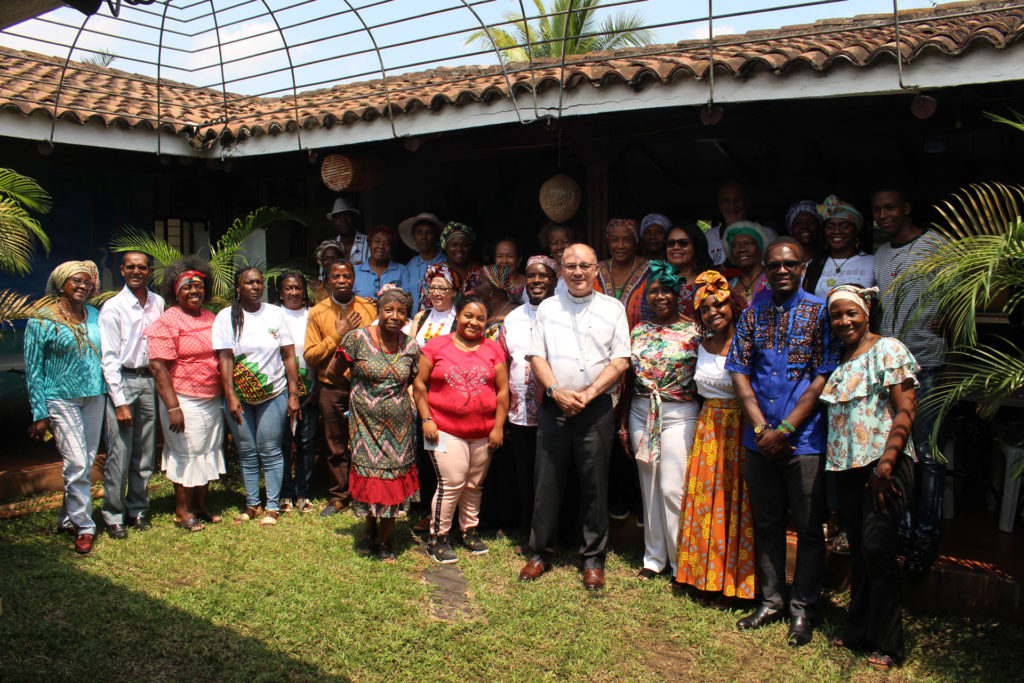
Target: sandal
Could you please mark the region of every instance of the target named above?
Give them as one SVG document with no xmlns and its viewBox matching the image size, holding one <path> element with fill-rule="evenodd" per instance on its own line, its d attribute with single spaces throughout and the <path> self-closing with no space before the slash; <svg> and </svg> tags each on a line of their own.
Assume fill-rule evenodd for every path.
<svg viewBox="0 0 1024 683">
<path fill-rule="evenodd" d="M 249 521 L 259 516 L 260 512 L 259 506 L 247 506 L 243 512 L 232 519 L 232 524 L 239 525 Z"/>
<path fill-rule="evenodd" d="M 282 513 L 293 511 L 294 507 L 291 498 L 282 498 L 279 503 L 279 511 Z"/>
<path fill-rule="evenodd" d="M 378 553 L 381 561 L 386 564 L 396 564 L 397 558 L 393 551 L 390 542 L 385 541 L 378 544 Z"/>
<path fill-rule="evenodd" d="M 307 514 L 314 511 L 315 507 L 308 499 L 304 498 L 299 498 L 296 502 L 295 508 L 302 514 Z"/>
<path fill-rule="evenodd" d="M 180 520 L 174 519 L 174 525 L 189 532 L 196 532 L 201 531 L 205 528 L 199 518 L 195 516 L 184 520 Z"/>
<path fill-rule="evenodd" d="M 276 525 L 280 515 L 280 511 L 271 510 L 267 510 L 264 516 L 259 523 L 261 527 L 270 527 Z"/>
<path fill-rule="evenodd" d="M 360 555 L 368 555 L 372 554 L 376 539 L 368 534 L 364 534 L 357 543 L 355 549 L 356 553 Z"/>
<path fill-rule="evenodd" d="M 651 569 L 644 567 L 638 573 L 636 578 L 641 581 L 650 581 L 660 574 L 659 573 Z"/>
<path fill-rule="evenodd" d="M 222 523 L 223 517 L 218 514 L 214 514 L 207 510 L 194 513 L 196 517 L 197 517 L 204 522 L 212 524 Z"/>
<path fill-rule="evenodd" d="M 895 662 L 894 658 L 879 651 L 874 651 L 868 658 L 867 662 L 869 667 L 875 671 L 884 672 L 891 671 L 895 666 Z"/>
</svg>

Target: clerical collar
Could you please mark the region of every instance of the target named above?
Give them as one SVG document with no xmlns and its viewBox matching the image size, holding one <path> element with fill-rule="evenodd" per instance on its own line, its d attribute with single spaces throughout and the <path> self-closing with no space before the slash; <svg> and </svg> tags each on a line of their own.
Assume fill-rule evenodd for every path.
<svg viewBox="0 0 1024 683">
<path fill-rule="evenodd" d="M 567 292 L 568 297 L 571 302 L 578 304 L 584 304 L 589 302 L 594 299 L 593 291 L 582 297 L 578 297 L 571 294 Z"/>
</svg>

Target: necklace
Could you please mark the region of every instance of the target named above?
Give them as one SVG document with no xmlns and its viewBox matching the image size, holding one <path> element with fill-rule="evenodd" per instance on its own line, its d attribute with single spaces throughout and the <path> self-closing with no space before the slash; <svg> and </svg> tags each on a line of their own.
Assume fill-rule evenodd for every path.
<svg viewBox="0 0 1024 683">
<path fill-rule="evenodd" d="M 446 326 L 450 324 L 450 319 L 454 312 L 454 306 L 444 313 L 443 317 L 434 331 L 433 325 L 434 317 L 437 312 L 433 308 L 428 315 L 427 325 L 424 334 L 424 342 L 428 341 L 432 338 L 442 333 Z"/>
<path fill-rule="evenodd" d="M 613 271 L 612 264 L 609 264 L 609 279 L 611 282 L 614 295 L 616 299 L 621 299 L 623 293 L 626 285 L 630 282 L 635 272 L 638 258 L 635 254 L 630 271 L 627 277 L 624 281 L 621 287 L 616 286 Z"/>
<path fill-rule="evenodd" d="M 88 315 L 83 309 L 83 314 L 80 319 L 77 315 L 73 314 L 65 305 L 63 301 L 58 301 L 58 307 L 63 316 L 68 320 L 82 325 L 87 319 Z"/>
<path fill-rule="evenodd" d="M 852 256 L 843 260 L 841 265 L 838 260 L 833 257 L 830 258 L 835 266 L 835 273 L 838 274 L 841 272 L 841 268 L 850 260 L 854 257 Z"/>
</svg>

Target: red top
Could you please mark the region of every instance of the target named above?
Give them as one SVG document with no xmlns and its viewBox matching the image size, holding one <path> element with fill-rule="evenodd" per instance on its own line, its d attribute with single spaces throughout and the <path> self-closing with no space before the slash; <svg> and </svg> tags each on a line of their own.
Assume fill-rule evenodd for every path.
<svg viewBox="0 0 1024 683">
<path fill-rule="evenodd" d="M 440 430 L 466 440 L 487 437 L 493 427 L 496 407 L 495 366 L 505 363 L 505 356 L 499 344 L 489 339 L 483 338 L 479 347 L 474 351 L 464 351 L 456 347 L 451 334 L 431 338 L 422 348 L 422 354 L 433 363 L 427 398 L 433 419 Z"/>
<path fill-rule="evenodd" d="M 174 391 L 178 394 L 196 398 L 212 398 L 221 395 L 222 389 L 217 357 L 212 344 L 212 328 L 215 315 L 203 308 L 199 317 L 193 317 L 176 306 L 165 311 L 144 333 L 148 340 L 149 358 L 168 361 L 170 365 L 169 373 Z"/>
</svg>

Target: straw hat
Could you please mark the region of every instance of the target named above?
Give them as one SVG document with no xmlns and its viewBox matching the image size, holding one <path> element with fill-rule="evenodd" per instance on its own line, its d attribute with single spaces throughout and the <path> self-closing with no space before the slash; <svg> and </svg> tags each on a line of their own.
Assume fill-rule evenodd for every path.
<svg viewBox="0 0 1024 683">
<path fill-rule="evenodd" d="M 418 251 L 413 236 L 413 228 L 420 223 L 431 223 L 439 232 L 443 224 L 434 214 L 425 212 L 399 222 L 398 230 L 399 235 L 403 242 L 414 251 Z"/>
<path fill-rule="evenodd" d="M 350 202 L 346 198 L 339 197 L 335 199 L 332 210 L 326 214 L 327 219 L 331 220 L 335 214 L 345 212 L 350 212 L 360 216 L 360 211 Z"/>
</svg>

